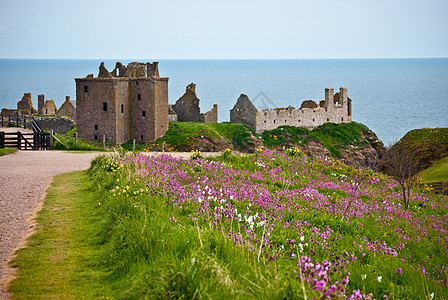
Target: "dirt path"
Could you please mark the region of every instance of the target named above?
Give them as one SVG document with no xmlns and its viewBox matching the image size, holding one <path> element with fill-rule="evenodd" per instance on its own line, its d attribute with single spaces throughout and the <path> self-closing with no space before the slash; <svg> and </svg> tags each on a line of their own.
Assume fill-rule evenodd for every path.
<svg viewBox="0 0 448 300">
<path fill-rule="evenodd" d="M 70 153 L 59 151 L 18 151 L 17 153 L 0 157 L 0 299 L 6 299 L 10 296 L 5 290 L 7 284 L 15 274 L 15 270 L 8 267 L 7 263 L 11 260 L 12 256 L 17 249 L 24 245 L 26 238 L 31 232 L 34 226 L 31 220 L 35 213 L 40 209 L 44 194 L 51 181 L 53 176 L 63 173 L 89 168 L 91 160 L 100 153 Z"/>
<path fill-rule="evenodd" d="M 16 250 L 24 246 L 27 238 L 32 232 L 34 225 L 32 220 L 36 213 L 40 210 L 46 189 L 55 175 L 89 168 L 91 160 L 102 153 L 72 153 L 61 151 L 18 151 L 17 153 L 0 157 L 0 299 L 9 299 L 11 295 L 7 290 L 7 285 L 15 275 L 16 270 L 8 267 L 8 263 L 13 257 Z M 169 153 L 176 157 L 189 157 L 192 153 Z M 215 156 L 219 153 L 205 153 L 204 156 Z M 149 156 L 155 153 L 144 153 Z M 18 131 L 15 127 L 12 131 Z"/>
</svg>

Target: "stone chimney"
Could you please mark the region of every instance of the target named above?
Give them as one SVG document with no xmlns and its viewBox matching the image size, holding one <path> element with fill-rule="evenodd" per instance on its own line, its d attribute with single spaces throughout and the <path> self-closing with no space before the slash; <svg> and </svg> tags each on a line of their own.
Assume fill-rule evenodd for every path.
<svg viewBox="0 0 448 300">
<path fill-rule="evenodd" d="M 39 94 L 38 97 L 38 113 L 39 115 L 43 115 L 43 110 L 45 102 L 45 95 L 43 94 Z"/>
</svg>

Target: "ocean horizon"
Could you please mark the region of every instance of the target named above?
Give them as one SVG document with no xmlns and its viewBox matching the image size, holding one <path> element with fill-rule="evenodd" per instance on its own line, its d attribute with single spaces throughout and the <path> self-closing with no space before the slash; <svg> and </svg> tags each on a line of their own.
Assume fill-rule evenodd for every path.
<svg viewBox="0 0 448 300">
<path fill-rule="evenodd" d="M 230 111 L 240 94 L 246 94 L 259 109 L 292 106 L 298 108 L 303 101 L 310 100 L 318 102 L 324 98 L 324 89 L 330 87 L 338 91 L 340 87 L 348 87 L 348 95 L 352 100 L 352 116 L 353 121 L 365 124 L 387 145 L 396 141 L 410 130 L 420 128 L 448 127 L 448 58 L 393 58 L 387 59 L 253 59 L 184 60 L 176 59 L 165 60 L 143 59 L 139 60 L 119 59 L 0 59 L 0 108 L 15 108 L 24 93 L 32 93 L 33 104 L 37 109 L 37 94 L 45 94 L 45 100 L 54 100 L 59 109 L 66 97 L 76 98 L 74 78 L 81 78 L 91 74 L 97 75 L 100 62 L 104 61 L 107 69 L 112 72 L 117 61 L 127 64 L 132 61 L 159 61 L 160 77 L 169 77 L 169 103 L 174 104 L 183 94 L 187 85 L 194 81 L 202 112 L 210 110 L 214 104 L 218 104 L 218 122 L 230 121 Z"/>
</svg>

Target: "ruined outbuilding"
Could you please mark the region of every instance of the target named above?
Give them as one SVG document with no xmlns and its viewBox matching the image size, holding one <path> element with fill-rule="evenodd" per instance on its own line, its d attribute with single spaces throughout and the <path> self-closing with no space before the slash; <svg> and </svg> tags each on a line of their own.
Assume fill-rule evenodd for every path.
<svg viewBox="0 0 448 300">
<path fill-rule="evenodd" d="M 319 105 L 315 102 L 311 100 L 304 101 L 299 109 L 290 106 L 286 108 L 264 109 L 259 112 L 247 96 L 242 94 L 238 99 L 236 104 L 230 112 L 230 117 L 231 123 L 243 123 L 247 124 L 254 129 L 257 133 L 261 133 L 266 130 L 271 130 L 283 125 L 287 125 L 312 129 L 329 122 L 336 123 L 347 123 L 351 122 L 351 100 L 347 95 L 347 88 L 341 87 L 339 93 L 334 94 L 333 88 L 325 88 L 325 100 L 320 101 Z"/>
<path fill-rule="evenodd" d="M 37 111 L 33 106 L 31 98 L 31 93 L 24 93 L 24 95 L 21 100 L 17 103 L 17 111 L 19 115 L 30 115 L 35 114 L 38 112 Z"/>
<path fill-rule="evenodd" d="M 56 114 L 61 115 L 67 116 L 68 117 L 75 121 L 76 121 L 76 100 L 74 99 L 70 99 L 70 96 L 66 96 L 66 100 L 57 111 Z"/>
<path fill-rule="evenodd" d="M 43 110 L 43 115 L 55 115 L 57 110 L 57 108 L 53 100 L 49 100 L 47 101 L 46 101 L 42 110 Z"/>
<path fill-rule="evenodd" d="M 168 78 L 160 78 L 158 68 L 158 62 L 150 63 L 131 62 L 126 67 L 117 61 L 114 71 L 109 72 L 102 62 L 99 68 L 99 75 L 95 78 L 91 73 L 84 78 L 76 78 L 76 115 L 78 137 L 93 140 L 105 140 L 110 142 L 123 143 L 133 139 L 142 142 L 151 142 L 164 135 L 168 128 Z"/>
<path fill-rule="evenodd" d="M 248 96 L 244 94 L 241 94 L 237 101 L 235 105 L 230 111 L 230 123 L 241 123 L 249 125 L 251 128 L 256 129 L 256 116 L 258 111 L 254 104 L 250 100 Z"/>
<path fill-rule="evenodd" d="M 171 106 L 171 108 L 177 116 L 177 121 L 182 122 L 194 122 L 217 123 L 217 111 L 218 109 L 217 104 L 214 104 L 213 108 L 209 111 L 205 113 L 201 113 L 199 104 L 200 100 L 197 95 L 195 90 L 196 86 L 193 82 L 186 87 L 186 91 L 183 96 L 178 99 L 175 104 Z M 175 119 L 174 115 L 170 114 L 170 118 Z"/>
</svg>

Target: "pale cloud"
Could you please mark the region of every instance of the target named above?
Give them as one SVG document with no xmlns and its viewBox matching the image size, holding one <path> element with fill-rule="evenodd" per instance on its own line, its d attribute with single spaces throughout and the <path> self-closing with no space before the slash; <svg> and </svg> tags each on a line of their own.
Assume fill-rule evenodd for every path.
<svg viewBox="0 0 448 300">
<path fill-rule="evenodd" d="M 0 32 L 4 32 L 8 29 L 7 28 L 6 26 L 0 26 Z"/>
</svg>

